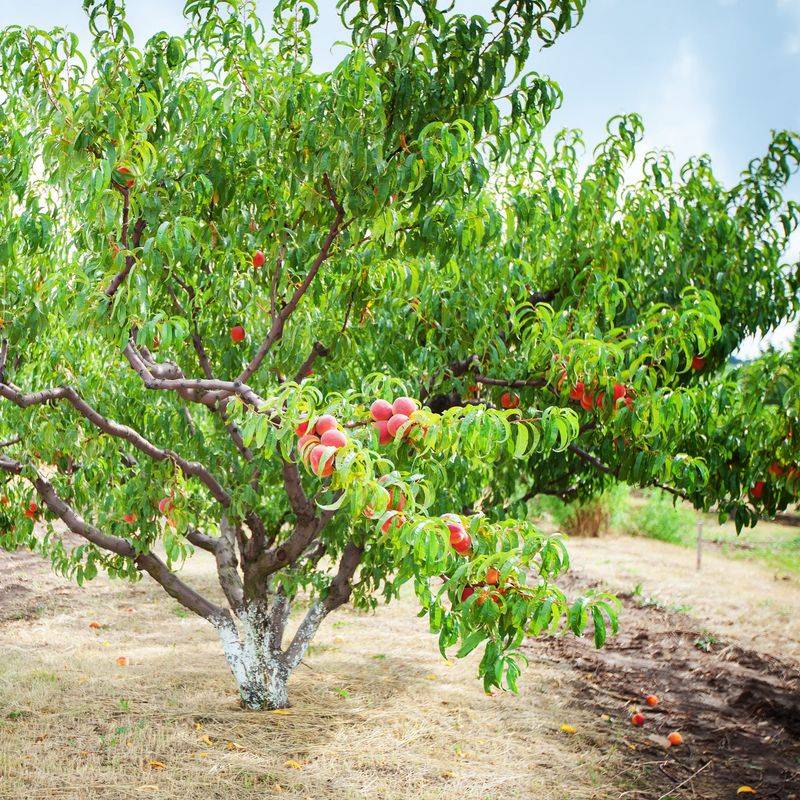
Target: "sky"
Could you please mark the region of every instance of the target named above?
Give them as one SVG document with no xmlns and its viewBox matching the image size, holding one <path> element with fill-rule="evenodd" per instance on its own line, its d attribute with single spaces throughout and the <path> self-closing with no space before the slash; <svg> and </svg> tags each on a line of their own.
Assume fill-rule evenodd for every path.
<svg viewBox="0 0 800 800">
<path fill-rule="evenodd" d="M 587 0 L 585 18 L 578 27 L 561 38 L 554 47 L 534 52 L 528 66 L 560 83 L 566 99 L 554 119 L 553 126 L 581 128 L 590 148 L 603 137 L 606 120 L 614 114 L 636 111 L 644 117 L 647 148 L 669 148 L 681 162 L 693 154 L 709 153 L 719 178 L 732 183 L 750 159 L 764 153 L 772 128 L 800 129 L 800 0 Z M 87 38 L 88 34 L 81 0 L 0 0 L 0 27 L 11 24 L 66 27 Z M 181 32 L 183 0 L 128 0 L 128 19 L 141 45 L 155 31 Z M 321 15 L 314 32 L 314 63 L 323 70 L 334 66 L 341 51 L 332 45 L 346 36 L 335 11 L 335 0 L 318 0 Z M 485 13 L 491 0 L 456 0 L 457 9 L 466 13 Z M 787 324 L 766 340 L 779 345 L 792 336 L 793 326 Z M 751 358 L 763 345 L 761 339 L 746 342 L 739 354 Z M 270 16 L 273 0 L 259 0 L 258 7 L 265 19 Z M 800 178 L 790 186 L 790 195 L 800 201 Z M 796 237 L 791 258 L 800 258 L 800 237 Z"/>
</svg>

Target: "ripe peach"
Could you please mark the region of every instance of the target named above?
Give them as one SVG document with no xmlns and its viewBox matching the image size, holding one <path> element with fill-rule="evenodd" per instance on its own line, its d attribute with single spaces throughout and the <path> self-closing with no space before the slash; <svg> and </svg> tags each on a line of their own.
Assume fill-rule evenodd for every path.
<svg viewBox="0 0 800 800">
<path fill-rule="evenodd" d="M 682 735 L 678 732 L 671 732 L 667 738 L 671 746 L 678 746 L 683 743 L 683 739 Z"/>
<path fill-rule="evenodd" d="M 600 391 L 596 397 L 595 403 L 598 408 L 602 408 L 604 404 L 605 393 Z"/>
<path fill-rule="evenodd" d="M 347 436 L 341 431 L 337 429 L 330 429 L 323 433 L 320 439 L 321 444 L 327 446 L 331 446 L 335 448 L 339 448 L 345 446 L 347 443 Z"/>
<path fill-rule="evenodd" d="M 308 421 L 303 421 L 305 422 L 300 423 L 295 430 L 296 436 L 301 437 L 306 434 L 308 427 Z"/>
<path fill-rule="evenodd" d="M 761 499 L 765 485 L 765 481 L 758 481 L 750 488 L 750 495 L 755 499 Z"/>
<path fill-rule="evenodd" d="M 336 418 L 329 414 L 325 414 L 320 416 L 315 425 L 315 433 L 320 436 L 326 432 L 338 428 L 338 423 Z"/>
<path fill-rule="evenodd" d="M 334 466 L 334 460 L 333 455 L 335 452 L 336 448 L 326 446 L 321 444 L 313 447 L 310 453 L 309 460 L 312 472 L 319 477 L 327 477 L 332 474 Z M 320 464 L 323 458 L 328 458 L 327 463 L 321 467 Z"/>
<path fill-rule="evenodd" d="M 135 181 L 133 177 L 130 177 L 121 181 L 114 181 L 115 185 L 119 186 L 123 186 L 128 189 L 129 189 L 134 185 Z M 125 176 L 131 175 L 131 170 L 126 166 L 120 166 L 116 168 L 116 172 L 120 175 Z"/>
<path fill-rule="evenodd" d="M 6 506 L 10 504 L 10 500 L 7 495 L 3 495 L 1 496 L 0 497 L 0 505 Z"/>
<path fill-rule="evenodd" d="M 158 504 L 158 508 L 161 513 L 166 516 L 171 512 L 174 506 L 172 499 L 168 497 L 165 497 L 160 500 Z"/>
<path fill-rule="evenodd" d="M 692 370 L 696 371 L 700 371 L 705 367 L 706 361 L 705 357 L 699 355 L 695 355 L 692 359 L 691 366 Z"/>
<path fill-rule="evenodd" d="M 475 593 L 475 587 L 469 585 L 464 587 L 461 594 L 461 602 L 464 602 L 471 596 Z"/>
<path fill-rule="evenodd" d="M 298 439 L 298 449 L 304 459 L 307 458 L 311 447 L 320 444 L 320 438 L 313 434 L 305 434 Z"/>
<path fill-rule="evenodd" d="M 387 421 L 392 417 L 394 413 L 392 405 L 385 400 L 379 399 L 373 402 L 370 407 L 370 412 L 371 416 L 374 421 Z"/>
<path fill-rule="evenodd" d="M 415 411 L 417 410 L 418 406 L 417 402 L 412 398 L 403 396 L 396 399 L 392 405 L 394 415 L 404 415 L 408 417 Z"/>
<path fill-rule="evenodd" d="M 589 392 L 584 391 L 580 399 L 580 404 L 584 410 L 591 410 L 594 405 L 594 396 Z"/>
<path fill-rule="evenodd" d="M 777 477 L 784 475 L 784 470 L 782 466 L 777 462 L 772 462 L 768 469 L 769 473 Z"/>
<path fill-rule="evenodd" d="M 132 513 L 128 513 L 123 516 L 123 521 L 128 524 L 135 524 L 137 520 L 136 514 Z"/>
<path fill-rule="evenodd" d="M 640 726 L 644 725 L 645 719 L 644 715 L 638 712 L 632 715 L 630 720 L 632 725 L 636 726 Z"/>
<path fill-rule="evenodd" d="M 235 343 L 239 343 L 243 341 L 246 337 L 244 326 L 238 325 L 231 328 L 230 333 L 231 340 Z"/>
<path fill-rule="evenodd" d="M 505 392 L 501 396 L 501 404 L 502 408 L 507 409 L 511 409 L 519 407 L 520 401 L 519 396 L 514 393 Z"/>
<path fill-rule="evenodd" d="M 387 421 L 387 430 L 390 436 L 394 438 L 401 426 L 408 422 L 409 418 L 406 414 L 396 413 Z"/>
<path fill-rule="evenodd" d="M 613 399 L 615 407 L 619 400 L 625 398 L 627 391 L 626 387 L 619 383 L 615 383 L 613 387 Z"/>
<path fill-rule="evenodd" d="M 254 252 L 252 259 L 252 263 L 253 267 L 257 269 L 261 267 L 265 262 L 265 255 L 260 249 Z"/>
<path fill-rule="evenodd" d="M 488 585 L 498 585 L 500 578 L 500 572 L 495 568 L 493 567 L 486 571 L 485 582 Z"/>
<path fill-rule="evenodd" d="M 378 432 L 380 445 L 384 445 L 388 444 L 392 441 L 392 437 L 388 430 L 388 422 L 381 420 L 373 422 L 373 426 Z"/>
<path fill-rule="evenodd" d="M 23 504 L 24 515 L 30 519 L 35 519 L 38 512 L 38 506 L 35 502 L 31 501 L 26 510 Z"/>
<path fill-rule="evenodd" d="M 657 696 L 651 694 L 646 696 L 645 701 L 648 706 L 655 707 L 660 702 Z"/>
<path fill-rule="evenodd" d="M 405 522 L 405 516 L 398 514 L 389 518 L 382 524 L 381 528 L 381 532 L 385 534 L 389 532 L 392 527 L 401 527 Z"/>
<path fill-rule="evenodd" d="M 585 386 L 584 382 L 580 381 L 575 384 L 574 388 L 570 391 L 570 398 L 573 400 L 580 401 L 583 396 L 585 390 Z"/>
<path fill-rule="evenodd" d="M 466 554 L 471 548 L 471 539 L 463 526 L 459 523 L 448 522 L 447 524 L 450 534 L 449 541 L 454 550 L 462 555 Z"/>
</svg>

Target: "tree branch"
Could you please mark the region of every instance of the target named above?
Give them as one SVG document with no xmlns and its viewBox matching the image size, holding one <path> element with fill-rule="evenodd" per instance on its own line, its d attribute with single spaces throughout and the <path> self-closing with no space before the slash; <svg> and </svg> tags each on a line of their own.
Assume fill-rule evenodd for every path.
<svg viewBox="0 0 800 800">
<path fill-rule="evenodd" d="M 344 217 L 344 210 L 339 202 L 326 174 L 324 178 L 329 194 L 329 198 L 336 211 L 336 215 L 329 228 L 328 233 L 318 254 L 302 283 L 298 286 L 290 299 L 274 317 L 269 332 L 252 359 L 238 377 L 237 381 L 246 382 L 256 372 L 273 345 L 282 337 L 285 324 L 310 286 L 323 263 L 329 257 L 331 246 L 341 230 Z"/>
<path fill-rule="evenodd" d="M 318 357 L 327 357 L 330 353 L 330 349 L 317 340 L 313 345 L 310 353 L 299 369 L 294 379 L 297 384 L 310 374 L 314 363 Z"/>
<path fill-rule="evenodd" d="M 104 293 L 108 299 L 112 299 L 121 285 L 127 277 L 136 261 L 136 257 L 133 254 L 125 257 L 124 266 L 113 278 Z M 140 217 L 135 224 L 132 239 L 132 243 L 133 249 L 138 248 L 146 224 L 144 219 Z M 126 189 L 124 195 L 125 199 L 125 203 L 123 207 L 124 225 L 124 235 L 123 242 L 127 250 L 127 227 L 128 193 Z"/>
<path fill-rule="evenodd" d="M 8 385 L 0 383 L 0 396 L 4 397 L 23 409 L 35 405 L 41 405 L 53 401 L 66 400 L 86 419 L 106 434 L 125 440 L 156 461 L 171 460 L 188 477 L 196 477 L 207 487 L 214 498 L 225 508 L 230 506 L 231 498 L 208 469 L 199 462 L 186 460 L 173 451 L 159 448 L 132 428 L 115 422 L 101 415 L 81 397 L 77 391 L 71 387 L 61 387 L 28 394 L 24 394 Z"/>
</svg>

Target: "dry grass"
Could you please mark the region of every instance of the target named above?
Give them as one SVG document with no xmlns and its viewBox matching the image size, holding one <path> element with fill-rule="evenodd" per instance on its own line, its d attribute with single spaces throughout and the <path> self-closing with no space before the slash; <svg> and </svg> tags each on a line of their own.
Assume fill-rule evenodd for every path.
<svg viewBox="0 0 800 800">
<path fill-rule="evenodd" d="M 72 591 L 37 619 L 9 622 L 0 627 L 0 797 L 36 800 L 127 798 L 298 798 L 552 798 L 576 800 L 616 797 L 632 785 L 623 777 L 622 756 L 609 741 L 600 749 L 590 737 L 598 722 L 570 696 L 570 665 L 531 663 L 520 695 L 485 696 L 474 678 L 476 660 L 449 665 L 438 657 L 433 639 L 409 598 L 368 617 L 345 611 L 328 620 L 307 660 L 290 682 L 294 707 L 287 713 L 249 713 L 238 709 L 233 685 L 213 633 L 206 623 L 185 615 L 149 583 L 131 587 L 98 579 L 82 594 Z M 200 555 L 191 568 L 191 578 L 202 585 L 213 585 Z M 579 729 L 574 736 L 558 730 L 567 721 Z M 104 625 L 99 631 L 88 627 L 93 619 Z M 128 659 L 127 667 L 116 665 L 120 656 Z"/>
<path fill-rule="evenodd" d="M 614 591 L 631 591 L 640 584 L 642 599 L 662 603 L 685 612 L 701 621 L 709 630 L 759 652 L 793 659 L 800 664 L 800 582 L 793 578 L 779 575 L 758 561 L 733 559 L 717 550 L 704 549 L 701 571 L 695 570 L 695 550 L 674 544 L 638 537 L 616 536 L 600 540 L 574 539 L 568 543 L 574 567 L 587 576 L 601 581 Z"/>
</svg>

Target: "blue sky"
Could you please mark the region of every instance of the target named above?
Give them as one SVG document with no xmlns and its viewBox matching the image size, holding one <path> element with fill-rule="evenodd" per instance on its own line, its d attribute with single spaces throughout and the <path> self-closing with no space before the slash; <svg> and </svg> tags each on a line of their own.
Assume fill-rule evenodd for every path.
<svg viewBox="0 0 800 800">
<path fill-rule="evenodd" d="M 701 152 L 710 153 L 719 176 L 730 183 L 749 159 L 764 152 L 772 128 L 800 129 L 800 0 L 588 0 L 584 22 L 552 48 L 534 53 L 529 67 L 552 77 L 561 84 L 566 99 L 554 122 L 557 126 L 581 127 L 590 146 L 602 137 L 606 119 L 615 113 L 637 111 L 644 116 L 647 146 L 670 148 L 680 160 Z M 0 27 L 9 24 L 31 24 L 43 27 L 64 26 L 86 36 L 85 17 L 79 0 L 0 0 Z M 182 0 L 128 0 L 128 16 L 140 43 L 157 30 L 179 32 L 182 28 Z M 332 0 L 318 0 L 321 12 L 315 35 L 315 60 L 320 69 L 332 66 L 337 58 L 333 43 L 344 36 Z M 467 13 L 482 13 L 491 0 L 458 0 L 457 7 Z M 257 3 L 266 17 L 273 6 L 272 0 Z M 794 180 L 792 195 L 800 200 L 800 181 Z"/>
</svg>

